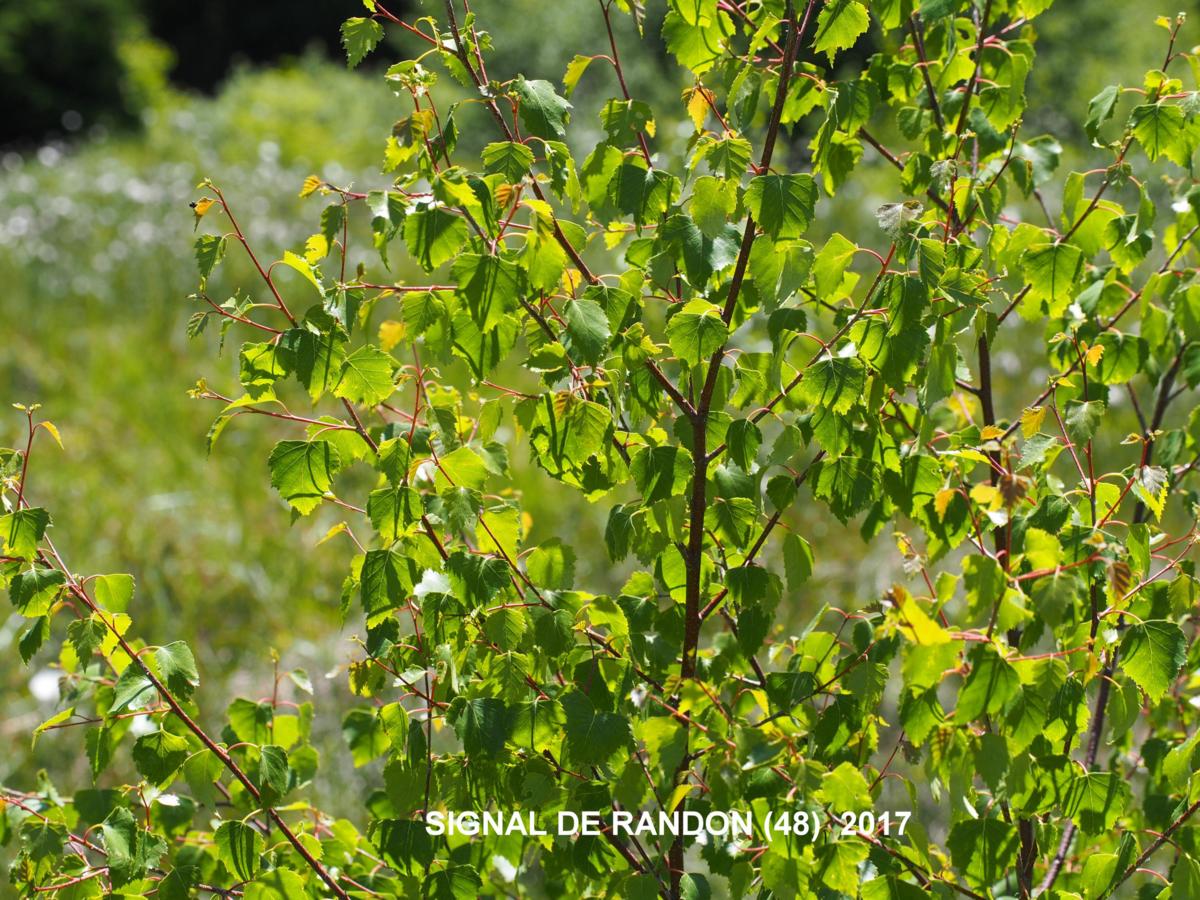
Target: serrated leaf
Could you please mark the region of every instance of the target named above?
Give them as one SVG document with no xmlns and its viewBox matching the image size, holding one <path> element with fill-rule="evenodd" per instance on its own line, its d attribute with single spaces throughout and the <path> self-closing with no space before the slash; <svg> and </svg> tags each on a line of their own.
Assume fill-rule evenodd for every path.
<svg viewBox="0 0 1200 900">
<path fill-rule="evenodd" d="M 160 676 L 173 694 L 182 699 L 188 699 L 199 685 L 200 680 L 197 665 L 191 650 L 185 641 L 177 641 L 158 648 L 155 652 L 155 662 Z"/>
<path fill-rule="evenodd" d="M 367 345 L 359 348 L 346 357 L 342 365 L 338 381 L 333 390 L 334 395 L 368 407 L 377 405 L 391 396 L 395 388 L 393 376 L 397 364 L 389 354 L 373 346 Z"/>
<path fill-rule="evenodd" d="M 26 507 L 0 517 L 0 547 L 4 555 L 26 560 L 32 560 L 37 552 L 37 548 L 50 522 L 49 512 L 39 507 Z"/>
<path fill-rule="evenodd" d="M 728 336 L 728 327 L 722 318 L 720 308 L 706 301 L 697 299 L 690 301 L 669 320 L 667 327 L 668 340 L 675 355 L 692 366 L 699 366 L 724 344 Z"/>
<path fill-rule="evenodd" d="M 818 17 L 813 42 L 813 51 L 826 53 L 831 61 L 839 50 L 846 49 L 854 45 L 858 39 L 867 29 L 870 21 L 867 9 L 864 5 L 856 0 L 831 0 L 824 4 Z"/>
<path fill-rule="evenodd" d="M 1148 620 L 1128 626 L 1120 646 L 1120 664 L 1123 671 L 1154 701 L 1160 700 L 1173 682 L 1186 660 L 1187 640 L 1179 626 L 1167 620 Z"/>
<path fill-rule="evenodd" d="M 486 173 L 503 175 L 508 183 L 517 184 L 528 174 L 534 161 L 533 151 L 523 144 L 509 141 L 488 144 L 483 150 L 482 157 Z"/>
<path fill-rule="evenodd" d="M 132 757 L 139 772 L 153 785 L 161 785 L 173 776 L 183 764 L 189 754 L 189 746 L 186 739 L 162 730 L 158 730 L 139 737 L 133 746 Z"/>
<path fill-rule="evenodd" d="M 756 177 L 750 182 L 745 195 L 745 201 L 759 226 L 774 240 L 796 239 L 803 235 L 814 217 L 817 198 L 817 190 L 813 177 L 807 174 L 789 175 L 768 174 Z"/>
<path fill-rule="evenodd" d="M 450 719 L 468 757 L 495 757 L 500 753 L 510 730 L 507 708 L 503 701 L 495 698 L 479 698 L 473 700 L 457 702 L 451 709 Z"/>
<path fill-rule="evenodd" d="M 108 874 L 114 888 L 119 888 L 141 878 L 156 864 L 167 848 L 164 840 L 138 827 L 132 813 L 122 806 L 114 809 L 100 825 L 100 831 L 105 851 Z"/>
<path fill-rule="evenodd" d="M 603 308 L 594 300 L 583 298 L 570 301 L 566 310 L 567 334 L 567 348 L 576 364 L 593 365 L 598 363 L 611 335 L 608 318 Z"/>
<path fill-rule="evenodd" d="M 797 394 L 801 401 L 811 407 L 827 409 L 836 415 L 843 415 L 859 402 L 863 395 L 866 383 L 866 368 L 862 361 L 855 357 L 833 357 L 816 362 L 805 371 L 804 377 L 799 384 Z"/>
<path fill-rule="evenodd" d="M 520 75 L 512 88 L 520 103 L 519 112 L 522 124 L 526 133 L 548 140 L 563 140 L 566 136 L 566 125 L 570 118 L 571 103 L 556 94 L 552 83 L 542 80 L 527 80 Z"/>
<path fill-rule="evenodd" d="M 260 857 L 264 848 L 264 841 L 262 835 L 255 828 L 240 821 L 232 820 L 222 823 L 215 832 L 214 837 L 219 859 L 240 882 L 252 879 L 260 867 Z"/>
<path fill-rule="evenodd" d="M 597 710 L 588 696 L 579 691 L 571 691 L 563 696 L 561 700 L 566 722 L 565 727 L 569 755 L 579 763 L 601 765 L 630 742 L 632 736 L 628 719 L 618 714 Z"/>
<path fill-rule="evenodd" d="M 353 17 L 344 21 L 341 27 L 341 41 L 346 53 L 349 67 L 356 67 L 378 44 L 382 40 L 384 33 L 382 25 L 373 18 Z"/>
<path fill-rule="evenodd" d="M 339 468 L 340 461 L 337 452 L 327 440 L 308 441 L 284 441 L 277 443 L 268 460 L 271 484 L 290 505 L 303 515 L 307 515 L 320 505 L 324 496 L 331 489 L 333 473 Z"/>
</svg>

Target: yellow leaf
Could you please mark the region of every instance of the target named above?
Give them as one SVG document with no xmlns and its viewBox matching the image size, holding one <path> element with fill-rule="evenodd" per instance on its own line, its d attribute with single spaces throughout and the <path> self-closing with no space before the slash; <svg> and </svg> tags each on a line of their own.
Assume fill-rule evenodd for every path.
<svg viewBox="0 0 1200 900">
<path fill-rule="evenodd" d="M 629 232 L 626 228 L 615 223 L 609 225 L 604 234 L 604 240 L 606 249 L 612 250 L 622 242 Z"/>
<path fill-rule="evenodd" d="M 1040 407 L 1028 408 L 1023 411 L 1020 419 L 1023 436 L 1027 439 L 1039 432 L 1046 415 L 1046 407 Z"/>
<path fill-rule="evenodd" d="M 702 130 L 709 111 L 709 100 L 713 95 L 702 86 L 698 85 L 690 92 L 687 102 L 687 111 L 697 131 Z"/>
<path fill-rule="evenodd" d="M 329 246 L 328 241 L 323 234 L 314 234 L 307 239 L 305 245 L 304 257 L 310 265 L 314 265 L 328 254 L 329 250 Z"/>
<path fill-rule="evenodd" d="M 305 277 L 319 292 L 324 293 L 323 289 L 314 269 L 313 265 L 303 258 L 291 251 L 285 251 L 280 263 L 293 269 Z"/>
<path fill-rule="evenodd" d="M 927 614 L 916 599 L 911 596 L 905 588 L 898 585 L 893 587 L 888 596 L 897 609 L 898 628 L 904 636 L 915 643 L 925 645 L 943 644 L 951 640 L 949 633 Z"/>
<path fill-rule="evenodd" d="M 988 425 L 981 430 L 981 439 L 986 442 L 987 441 L 999 438 L 1004 434 L 1004 430 L 995 425 Z"/>
<path fill-rule="evenodd" d="M 569 295 L 573 296 L 578 288 L 582 283 L 582 277 L 578 270 L 569 268 L 564 271 L 561 281 L 563 292 Z"/>
<path fill-rule="evenodd" d="M 304 181 L 298 197 L 305 198 L 313 194 L 321 185 L 321 179 L 315 175 L 309 175 Z"/>
<path fill-rule="evenodd" d="M 534 213 L 538 220 L 547 223 L 551 222 L 553 218 L 553 210 L 549 203 L 544 201 L 532 198 L 523 198 L 522 203 Z"/>
<path fill-rule="evenodd" d="M 989 484 L 981 482 L 975 485 L 972 489 L 970 493 L 971 498 L 977 503 L 982 506 L 988 506 L 994 502 L 999 493 L 997 488 Z"/>
<path fill-rule="evenodd" d="M 44 421 L 39 423 L 38 427 L 45 429 L 52 437 L 61 449 L 63 449 L 63 443 L 59 432 L 56 426 L 51 421 Z"/>
<path fill-rule="evenodd" d="M 1087 364 L 1095 366 L 1099 363 L 1102 357 L 1104 350 L 1103 345 L 1095 345 L 1088 348 L 1086 352 L 1086 358 Z"/>
<path fill-rule="evenodd" d="M 381 349 L 386 352 L 391 350 L 405 338 L 405 327 L 403 323 L 393 320 L 387 320 L 380 323 L 378 335 Z"/>
<path fill-rule="evenodd" d="M 507 209 L 512 200 L 515 190 L 513 185 L 507 183 L 503 183 L 498 185 L 495 191 L 495 198 L 497 203 L 501 209 Z"/>
<path fill-rule="evenodd" d="M 666 808 L 668 813 L 674 812 L 686 795 L 692 791 L 696 786 L 691 783 L 684 783 L 677 786 L 672 793 Z"/>
<path fill-rule="evenodd" d="M 337 535 L 350 531 L 345 521 L 334 524 L 317 543 L 315 546 L 319 546 L 330 540 Z"/>
<path fill-rule="evenodd" d="M 939 520 L 943 518 L 950 503 L 957 492 L 956 488 L 946 488 L 939 491 L 935 496 L 935 507 Z"/>
</svg>

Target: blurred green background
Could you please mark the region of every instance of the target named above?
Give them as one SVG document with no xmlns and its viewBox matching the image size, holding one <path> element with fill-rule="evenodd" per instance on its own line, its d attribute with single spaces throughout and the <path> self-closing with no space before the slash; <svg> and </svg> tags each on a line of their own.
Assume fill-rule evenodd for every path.
<svg viewBox="0 0 1200 900">
<path fill-rule="evenodd" d="M 303 665 L 314 676 L 325 763 L 338 771 L 317 801 L 338 810 L 350 772 L 338 746 L 336 705 L 320 699 L 346 694 L 344 675 L 335 672 L 355 651 L 338 623 L 338 596 L 350 549 L 343 538 L 315 546 L 338 517 L 328 510 L 290 526 L 288 512 L 269 488 L 265 459 L 281 430 L 261 418 L 236 421 L 206 459 L 205 434 L 217 408 L 188 398 L 187 390 L 201 375 L 225 393 L 235 381 L 236 339 L 218 362 L 213 331 L 191 341 L 184 333 L 195 283 L 190 202 L 203 176 L 219 183 L 260 254 L 274 259 L 315 231 L 320 202 L 299 200 L 300 183 L 311 173 L 361 190 L 386 183 L 378 168 L 392 123 L 409 111 L 370 66 L 349 73 L 337 55 L 337 23 L 362 11 L 360 0 L 177 3 L 142 0 L 26 0 L 0 9 L 0 263 L 0 444 L 23 440 L 21 419 L 9 402 L 39 403 L 63 433 L 65 452 L 43 439 L 34 454 L 29 493 L 54 516 L 53 537 L 70 565 L 79 572 L 133 572 L 139 584 L 132 612 L 138 635 L 152 642 L 186 636 L 198 653 L 205 682 L 201 701 L 270 694 L 271 645 L 289 668 Z M 1179 9 L 1117 0 L 1061 0 L 1037 22 L 1040 39 L 1024 139 L 1050 130 L 1067 146 L 1083 146 L 1080 127 L 1091 94 L 1113 82 L 1135 83 L 1161 59 L 1165 34 L 1152 19 Z M 536 0 L 475 0 L 474 8 L 497 48 L 488 71 L 503 80 L 519 72 L 557 82 L 574 53 L 609 52 L 597 5 Z M 30 755 L 29 732 L 55 710 L 55 679 L 45 660 L 26 671 L 13 647 L 22 620 L 0 613 L 0 782 L 28 787 L 40 766 L 62 775 L 62 786 L 86 781 L 75 735 L 46 735 Z M 812 600 L 797 600 L 796 618 L 807 618 L 822 601 L 875 596 L 888 578 L 896 555 L 883 539 L 864 552 L 855 531 L 808 521 L 801 530 L 820 551 Z M 632 92 L 657 107 L 660 152 L 678 156 L 686 136 L 680 88 L 656 38 L 662 2 L 651 2 L 643 45 L 624 20 L 619 35 Z M 873 210 L 898 196 L 895 172 L 868 151 L 862 171 L 824 212 L 835 229 L 878 243 Z M 598 546 L 604 508 L 563 509 L 561 495 L 518 454 L 519 479 L 538 540 L 570 521 L 568 540 L 580 548 Z M 600 134 L 595 109 L 615 88 L 596 66 L 575 95 L 575 118 Z M 253 286 L 251 272 L 233 247 L 212 292 L 222 300 L 236 285 Z M 616 578 L 605 560 L 580 553 L 581 580 L 602 589 Z M 1015 378 L 1034 378 L 1010 350 L 996 364 Z M 808 135 L 790 136 L 790 161 L 802 164 Z M 487 138 L 467 131 L 459 150 L 467 155 Z M 421 15 L 420 2 L 390 6 L 396 14 Z M 376 55 L 381 61 L 401 58 L 402 42 Z M 577 135 L 577 159 L 588 150 L 586 129 Z M 1200 30 L 1189 24 L 1183 40 L 1200 43 Z M 420 278 L 401 261 L 395 276 Z M 443 78 L 438 91 L 459 90 Z"/>
</svg>

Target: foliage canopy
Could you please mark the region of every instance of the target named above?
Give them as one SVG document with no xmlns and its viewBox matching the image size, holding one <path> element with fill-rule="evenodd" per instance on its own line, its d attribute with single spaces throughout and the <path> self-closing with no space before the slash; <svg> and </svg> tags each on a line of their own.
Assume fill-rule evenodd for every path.
<svg viewBox="0 0 1200 900">
<path fill-rule="evenodd" d="M 1175 49 L 1183 20 L 1164 21 L 1165 60 L 1138 85 L 1105 87 L 1086 110 L 1086 133 L 1111 164 L 1057 180 L 1058 142 L 1020 134 L 1041 0 L 736 2 L 670 0 L 660 36 L 690 82 L 679 101 L 692 131 L 683 159 L 657 153 L 656 111 L 627 92 L 611 17 L 643 13 L 625 0 L 582 3 L 608 28 L 602 54 L 575 56 L 561 85 L 486 71 L 490 40 L 473 13 L 447 0 L 443 18 L 405 22 L 371 0 L 341 31 L 351 66 L 375 50 L 388 28 L 404 28 L 427 48 L 386 70 L 387 81 L 412 108 L 386 141 L 389 189 L 363 193 L 311 177 L 301 193 L 326 199 L 313 236 L 272 263 L 255 248 L 215 183 L 194 203 L 200 286 L 189 331 L 240 335 L 238 396 L 199 383 L 194 396 L 222 404 L 209 439 L 247 415 L 282 433 L 266 464 L 270 485 L 298 519 L 330 503 L 346 514 L 329 535 L 353 548 L 341 607 L 364 631 L 348 680 L 357 705 L 338 713 L 353 764 L 384 763 L 358 821 L 326 817 L 307 800 L 319 770 L 305 673 L 281 674 L 266 700 L 234 699 L 217 733 L 194 701 L 201 674 L 187 642 L 148 643 L 133 630 L 134 584 L 126 575 L 77 576 L 57 553 L 29 476 L 33 443 L 59 433 L 30 409 L 25 447 L 0 452 L 2 576 L 27 627 L 18 640 L 22 658 L 56 650 L 65 707 L 37 731 L 78 726 L 97 786 L 63 794 L 49 783 L 4 790 L 0 837 L 21 846 L 11 877 L 22 895 L 434 896 L 830 896 L 1105 897 L 1138 883 L 1164 900 L 1200 891 L 1193 764 L 1199 722 L 1186 696 L 1196 664 L 1193 478 L 1200 430 L 1171 404 L 1200 383 L 1200 286 L 1195 265 L 1200 202 L 1190 167 L 1200 141 L 1194 55 Z M 466 809 L 565 811 L 691 810 L 802 811 L 822 826 L 818 838 L 773 828 L 692 848 L 670 837 L 431 837 L 422 813 Z M 807 503 L 894 545 L 906 576 L 855 611 L 823 607 L 797 629 L 785 614 L 821 561 L 821 541 L 789 527 L 788 509 Z M 527 452 L 552 482 L 608 509 L 604 548 L 572 546 L 570 530 L 535 544 L 509 474 L 515 453 Z M 852 237 L 831 230 L 821 207 L 851 182 L 867 147 L 897 168 L 895 199 L 878 209 L 878 231 Z M 1035 347 L 1042 388 L 1011 409 L 999 409 L 991 354 L 1017 339 Z M 223 303 L 209 296 L 210 279 L 229 251 L 247 254 L 261 279 Z M 569 98 L 580 80 L 613 76 L 591 148 Z M 576 569 L 598 555 L 629 574 L 616 595 L 589 591 Z M 388 273 L 400 248 L 430 276 L 421 284 L 396 282 Z M 352 221 L 369 223 L 377 262 L 351 253 Z M 118 786 L 107 775 L 119 753 L 129 756 L 142 781 Z M 492 134 L 476 161 L 455 151 L 465 130 Z M 430 88 L 448 76 L 468 97 L 440 109 Z M 901 834 L 883 814 L 898 796 L 917 814 Z M 861 62 L 848 54 L 874 28 L 881 49 Z M 869 826 L 840 829 L 840 815 L 874 810 Z"/>
</svg>

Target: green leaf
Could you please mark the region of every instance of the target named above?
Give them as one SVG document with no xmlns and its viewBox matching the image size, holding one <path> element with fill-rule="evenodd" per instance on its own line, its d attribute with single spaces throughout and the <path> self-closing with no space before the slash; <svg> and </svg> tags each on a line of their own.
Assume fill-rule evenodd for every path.
<svg viewBox="0 0 1200 900">
<path fill-rule="evenodd" d="M 335 384 L 345 358 L 344 342 L 333 328 L 327 333 L 319 333 L 306 328 L 294 328 L 285 333 L 279 344 L 292 356 L 288 367 L 294 371 L 297 379 L 306 389 L 314 402 Z"/>
<path fill-rule="evenodd" d="M 27 665 L 34 656 L 43 645 L 50 635 L 50 615 L 37 617 L 21 634 L 18 639 L 18 649 L 23 663 Z"/>
<path fill-rule="evenodd" d="M 844 415 L 863 398 L 866 382 L 866 368 L 863 362 L 855 357 L 833 357 L 819 361 L 808 368 L 798 387 L 798 395 L 801 401 L 811 407 L 827 409 L 836 415 Z"/>
<path fill-rule="evenodd" d="M 36 567 L 13 577 L 9 586 L 10 598 L 13 606 L 24 616 L 31 618 L 42 616 L 49 612 L 54 598 L 66 579 L 61 571 Z"/>
<path fill-rule="evenodd" d="M 814 464 L 808 483 L 815 497 L 826 501 L 835 515 L 843 522 L 865 509 L 875 497 L 878 489 L 878 468 L 872 460 L 852 456 L 842 456 L 835 459 L 823 459 Z"/>
<path fill-rule="evenodd" d="M 1132 110 L 1129 122 L 1134 136 L 1152 161 L 1164 155 L 1180 165 L 1186 165 L 1190 155 L 1185 137 L 1185 115 L 1180 107 L 1160 101 L 1156 103 L 1139 105 Z"/>
<path fill-rule="evenodd" d="M 838 51 L 852 47 L 869 26 L 869 16 L 866 7 L 857 0 L 831 0 L 823 5 L 818 18 L 812 48 L 817 52 L 825 52 L 831 61 Z"/>
<path fill-rule="evenodd" d="M 198 237 L 194 245 L 194 253 L 202 284 L 205 282 L 224 255 L 226 243 L 224 236 L 206 234 Z"/>
<path fill-rule="evenodd" d="M 569 62 L 563 78 L 564 94 L 569 99 L 577 86 L 580 79 L 593 60 L 592 56 L 577 55 Z"/>
<path fill-rule="evenodd" d="M 306 259 L 291 251 L 285 251 L 280 263 L 301 274 L 323 297 L 325 292 L 319 276 L 319 270 Z"/>
<path fill-rule="evenodd" d="M 468 757 L 497 757 L 502 750 L 509 731 L 508 710 L 503 701 L 493 698 L 479 698 L 472 700 L 458 702 L 452 706 L 449 717 Z"/>
<path fill-rule="evenodd" d="M 481 492 L 489 475 L 487 464 L 472 448 L 463 446 L 448 454 L 439 458 L 439 474 L 449 478 L 451 484 Z"/>
<path fill-rule="evenodd" d="M 548 140 L 562 140 L 566 138 L 566 126 L 570 118 L 571 103 L 556 94 L 554 87 L 550 82 L 542 80 L 526 80 L 523 76 L 519 76 L 513 89 L 520 104 L 519 113 L 524 129 L 528 134 Z"/>
<path fill-rule="evenodd" d="M 295 872 L 284 868 L 277 868 L 259 874 L 252 883 L 245 886 L 243 894 L 244 900 L 301 900 L 309 896 L 304 879 Z"/>
<path fill-rule="evenodd" d="M 813 270 L 818 296 L 828 297 L 834 294 L 842 283 L 845 271 L 857 250 L 857 246 L 839 233 L 834 233 L 814 259 Z"/>
<path fill-rule="evenodd" d="M 1101 401 L 1081 401 L 1073 400 L 1068 402 L 1064 418 L 1067 432 L 1072 442 L 1077 445 L 1084 445 L 1094 436 L 1105 414 L 1107 408 L 1105 403 Z"/>
<path fill-rule="evenodd" d="M 161 785 L 168 781 L 183 764 L 189 755 L 189 745 L 185 738 L 159 730 L 139 737 L 133 747 L 132 756 L 137 769 L 151 784 Z"/>
<path fill-rule="evenodd" d="M 373 18 L 353 17 L 344 21 L 341 27 L 341 41 L 346 53 L 349 67 L 356 67 L 378 44 L 382 40 L 384 33 L 382 25 Z"/>
<path fill-rule="evenodd" d="M 421 293 L 412 292 L 406 295 L 401 304 L 401 317 L 407 333 L 413 337 L 424 333 L 432 326 L 444 321 L 447 315 L 445 303 L 437 293 L 432 291 Z"/>
<path fill-rule="evenodd" d="M 575 363 L 594 366 L 598 363 L 611 335 L 608 318 L 603 308 L 594 300 L 584 298 L 571 301 L 567 307 L 567 348 Z"/>
<path fill-rule="evenodd" d="M 360 597 L 365 614 L 370 618 L 404 605 L 413 586 L 407 558 L 399 552 L 392 550 L 370 550 L 365 556 L 360 576 Z"/>
<path fill-rule="evenodd" d="M 572 588 L 575 576 L 576 554 L 572 548 L 562 543 L 561 539 L 553 538 L 533 549 L 526 559 L 526 566 L 529 576 L 540 588 L 550 590 L 566 590 Z"/>
<path fill-rule="evenodd" d="M 708 238 L 689 217 L 682 215 L 671 215 L 658 230 L 658 241 L 672 252 L 682 265 L 684 275 L 693 286 L 701 289 L 715 273 L 723 271 L 735 262 L 740 238 L 735 228 L 728 226 L 715 238 Z"/>
<path fill-rule="evenodd" d="M 363 766 L 386 753 L 391 745 L 384 722 L 372 709 L 356 708 L 348 711 L 343 718 L 341 728 L 343 737 L 352 754 L 353 763 L 356 768 Z"/>
<path fill-rule="evenodd" d="M 177 641 L 158 648 L 155 653 L 155 661 L 158 669 L 158 673 L 165 683 L 168 690 L 181 699 L 188 700 L 200 682 L 199 674 L 192 651 L 184 641 Z"/>
<path fill-rule="evenodd" d="M 37 547 L 50 523 L 50 516 L 45 509 L 38 507 L 30 507 L 17 510 L 0 517 L 0 546 L 3 550 L 3 554 L 25 560 L 32 560 L 37 552 Z"/>
<path fill-rule="evenodd" d="M 1015 867 L 1020 842 L 1016 826 L 994 818 L 961 821 L 952 828 L 947 839 L 947 844 L 955 867 L 963 872 L 969 881 L 980 887 L 988 887 Z"/>
<path fill-rule="evenodd" d="M 377 405 L 390 397 L 394 390 L 393 374 L 396 366 L 395 360 L 387 353 L 375 347 L 368 345 L 359 348 L 347 357 L 342 365 L 339 379 L 334 389 L 335 396 L 349 400 L 354 403 L 369 407 Z"/>
<path fill-rule="evenodd" d="M 400 819 L 384 819 L 379 821 L 371 833 L 376 845 L 388 862 L 402 872 L 415 872 L 429 867 L 435 856 L 433 840 L 423 822 Z"/>
<path fill-rule="evenodd" d="M 320 505 L 324 496 L 331 489 L 333 473 L 339 468 L 340 461 L 336 451 L 327 440 L 308 441 L 284 441 L 277 443 L 268 460 L 271 484 L 290 505 L 303 515 L 307 515 Z"/>
<path fill-rule="evenodd" d="M 682 493 L 684 486 L 692 474 L 692 462 L 690 456 L 677 447 L 671 446 L 642 448 L 631 459 L 631 471 L 644 503 L 648 504 L 659 500 L 665 500 Z"/>
<path fill-rule="evenodd" d="M 762 443 L 762 434 L 757 425 L 749 419 L 739 419 L 732 422 L 727 430 L 726 437 L 729 458 L 746 472 L 751 472 L 755 464 L 758 450 Z"/>
<path fill-rule="evenodd" d="M 427 272 L 431 272 L 455 257 L 466 243 L 469 233 L 465 220 L 442 207 L 428 207 L 411 212 L 404 221 L 404 239 L 411 254 Z"/>
<path fill-rule="evenodd" d="M 565 716 L 562 706 L 556 699 L 534 698 L 519 703 L 512 709 L 510 724 L 510 740 L 519 747 L 526 747 L 537 753 L 556 748 L 561 743 L 565 721 Z"/>
<path fill-rule="evenodd" d="M 472 529 L 483 507 L 481 494 L 477 491 L 462 487 L 451 487 L 438 494 L 443 504 L 438 514 L 452 532 L 468 531 Z"/>
<path fill-rule="evenodd" d="M 534 153 L 530 148 L 520 143 L 508 141 L 488 144 L 484 149 L 482 155 L 485 171 L 490 174 L 500 173 L 508 183 L 517 184 L 529 173 L 534 161 Z"/>
<path fill-rule="evenodd" d="M 518 307 L 519 300 L 524 294 L 524 273 L 517 265 L 495 256 L 475 254 L 463 254 L 453 263 L 452 272 L 458 283 L 457 293 L 465 303 L 472 319 L 482 333 L 490 332 L 503 322 L 506 316 Z"/>
<path fill-rule="evenodd" d="M 159 838 L 139 828 L 132 814 L 125 807 L 118 807 L 112 811 L 100 826 L 100 831 L 106 856 L 105 861 L 113 887 L 119 888 L 145 876 L 151 867 L 155 865 L 166 850 L 166 843 Z"/>
<path fill-rule="evenodd" d="M 697 299 L 690 301 L 678 312 L 673 315 L 667 325 L 668 339 L 672 350 L 678 358 L 692 366 L 699 366 L 724 344 L 728 337 L 728 328 L 722 317 L 720 308 L 704 300 Z"/>
<path fill-rule="evenodd" d="M 735 211 L 738 197 L 737 182 L 732 179 L 724 179 L 711 176 L 702 176 L 693 182 L 691 199 L 688 210 L 697 226 L 706 237 L 715 238 L 723 232 L 731 215 Z"/>
<path fill-rule="evenodd" d="M 1169 480 L 1169 473 L 1164 469 L 1157 466 L 1137 466 L 1132 486 L 1135 494 L 1138 498 L 1154 515 L 1156 521 L 1161 519 L 1168 494 Z"/>
<path fill-rule="evenodd" d="M 1149 347 L 1145 339 L 1139 335 L 1107 332 L 1097 337 L 1096 346 L 1103 349 L 1098 363 L 1089 366 L 1089 376 L 1106 385 L 1123 384 L 1134 378 L 1141 370 L 1149 355 Z"/>
<path fill-rule="evenodd" d="M 114 696 L 113 703 L 109 710 L 111 716 L 128 710 L 133 711 L 147 708 L 159 699 L 157 691 L 150 680 L 137 664 L 130 664 L 123 670 L 114 687 Z"/>
<path fill-rule="evenodd" d="M 578 691 L 571 691 L 563 696 L 561 700 L 566 720 L 565 732 L 567 737 L 569 756 L 578 762 L 584 764 L 600 765 L 628 744 L 632 737 L 628 719 L 618 714 L 597 710 L 587 695 Z"/>
<path fill-rule="evenodd" d="M 1079 276 L 1082 263 L 1082 252 L 1072 244 L 1053 243 L 1037 245 L 1027 251 L 1022 262 L 1024 276 L 1030 287 L 1027 298 L 1031 303 L 1044 302 L 1051 316 L 1062 315 L 1079 282 Z"/>
<path fill-rule="evenodd" d="M 1131 798 L 1130 786 L 1119 774 L 1108 772 L 1084 772 L 1075 776 L 1070 784 L 1064 804 L 1064 812 L 1074 820 L 1084 832 L 1095 835 L 1109 832 L 1115 825 L 1119 817 L 1124 814 Z"/>
<path fill-rule="evenodd" d="M 744 200 L 759 226 L 774 240 L 794 239 L 803 235 L 813 219 L 817 197 L 817 189 L 812 176 L 807 174 L 791 175 L 768 174 L 756 177 L 749 183 Z"/>
<path fill-rule="evenodd" d="M 1085 130 L 1089 139 L 1095 143 L 1100 125 L 1112 117 L 1120 94 L 1120 85 L 1109 85 L 1092 98 L 1088 107 L 1088 115 L 1085 125 Z"/>
<path fill-rule="evenodd" d="M 698 76 L 710 69 L 723 55 L 728 40 L 734 33 L 732 22 L 724 12 L 718 12 L 689 22 L 676 8 L 671 8 L 663 19 L 662 36 L 668 49 L 676 58 L 681 66 Z"/>
<path fill-rule="evenodd" d="M 108 628 L 101 619 L 95 616 L 78 619 L 68 624 L 68 638 L 75 651 L 78 658 L 85 663 L 102 643 L 108 632 Z"/>
<path fill-rule="evenodd" d="M 1187 658 L 1187 639 L 1178 624 L 1165 620 L 1148 620 L 1128 627 L 1122 640 L 1120 648 L 1120 664 L 1123 671 L 1154 701 L 1160 700 L 1172 684 Z"/>
<path fill-rule="evenodd" d="M 843 811 L 858 811 L 870 809 L 872 804 L 869 785 L 859 768 L 848 762 L 843 762 L 831 771 L 822 775 L 821 787 L 814 797 L 818 802 L 828 804 L 831 808 Z"/>
<path fill-rule="evenodd" d="M 247 881 L 254 877 L 260 866 L 260 857 L 264 848 L 264 839 L 257 829 L 240 821 L 232 820 L 221 823 L 214 835 L 214 841 L 217 847 L 219 859 L 239 881 Z"/>
<path fill-rule="evenodd" d="M 128 574 L 112 574 L 96 576 L 91 581 L 94 600 L 99 604 L 101 608 L 111 613 L 122 613 L 126 611 L 133 596 L 135 584 L 134 578 Z"/>
<path fill-rule="evenodd" d="M 264 807 L 274 806 L 287 793 L 291 772 L 287 754 L 282 747 L 275 745 L 265 745 L 260 748 L 260 757 L 256 782 L 259 788 L 261 800 Z"/>
<path fill-rule="evenodd" d="M 964 725 L 987 715 L 993 715 L 1002 711 L 1008 703 L 1020 690 L 1020 679 L 1013 667 L 997 653 L 991 645 L 979 644 L 969 655 L 971 669 L 959 694 L 954 720 Z"/>
</svg>

